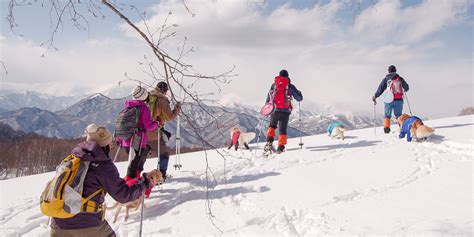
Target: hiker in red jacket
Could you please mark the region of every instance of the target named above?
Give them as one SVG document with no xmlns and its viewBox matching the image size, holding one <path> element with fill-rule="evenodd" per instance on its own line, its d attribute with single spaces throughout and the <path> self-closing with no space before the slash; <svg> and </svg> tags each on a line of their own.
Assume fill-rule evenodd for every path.
<svg viewBox="0 0 474 237">
<path fill-rule="evenodd" d="M 280 153 L 284 151 L 287 140 L 287 128 L 289 119 L 292 109 L 292 97 L 297 101 L 302 101 L 303 97 L 301 92 L 292 84 L 287 71 L 285 70 L 280 70 L 279 76 L 275 77 L 274 82 L 272 85 L 268 94 L 266 102 L 274 101 L 273 102 L 275 106 L 275 111 L 271 114 L 271 118 L 269 126 L 267 133 L 267 143 L 264 148 L 265 151 L 269 151 L 273 149 L 273 143 L 275 135 L 275 130 L 278 124 L 279 129 L 279 133 L 277 153 Z"/>
<path fill-rule="evenodd" d="M 235 150 L 237 150 L 239 146 L 239 139 L 241 132 L 237 129 L 239 128 L 233 128 L 233 129 L 231 133 L 231 138 L 232 136 L 231 142 L 228 148 L 229 149 L 233 146 L 235 146 Z"/>
</svg>

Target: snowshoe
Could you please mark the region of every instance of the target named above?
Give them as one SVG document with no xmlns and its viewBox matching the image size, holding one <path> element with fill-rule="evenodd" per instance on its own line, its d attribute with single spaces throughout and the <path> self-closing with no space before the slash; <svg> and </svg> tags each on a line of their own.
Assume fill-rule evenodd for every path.
<svg viewBox="0 0 474 237">
<path fill-rule="evenodd" d="M 264 147 L 264 151 L 263 155 L 266 157 L 267 157 L 271 154 L 272 154 L 275 149 L 274 148 L 272 143 L 271 142 L 267 142 L 267 143 Z"/>
</svg>

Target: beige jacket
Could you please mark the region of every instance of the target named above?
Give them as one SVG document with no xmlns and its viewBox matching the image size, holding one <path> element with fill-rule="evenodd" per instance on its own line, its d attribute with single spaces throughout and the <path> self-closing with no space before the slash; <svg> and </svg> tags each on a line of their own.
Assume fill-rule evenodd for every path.
<svg viewBox="0 0 474 237">
<path fill-rule="evenodd" d="M 179 113 L 181 109 L 181 105 L 179 104 L 175 105 L 175 108 L 172 110 L 170 106 L 170 102 L 166 96 L 162 93 L 161 92 L 154 89 L 150 92 L 150 101 L 152 101 L 150 104 L 150 109 L 152 113 L 152 117 L 154 121 L 158 121 L 158 117 L 160 119 L 162 123 L 175 119 Z"/>
</svg>

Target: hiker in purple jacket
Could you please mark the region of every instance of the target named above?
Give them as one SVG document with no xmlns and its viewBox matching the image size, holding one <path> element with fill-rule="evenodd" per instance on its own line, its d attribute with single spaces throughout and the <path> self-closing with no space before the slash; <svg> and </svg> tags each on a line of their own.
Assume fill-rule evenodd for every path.
<svg viewBox="0 0 474 237">
<path fill-rule="evenodd" d="M 87 197 L 101 188 L 106 192 L 102 195 L 97 195 L 91 199 L 100 206 L 96 212 L 92 212 L 80 213 L 70 218 L 52 218 L 51 227 L 51 236 L 115 236 L 115 233 L 104 218 L 104 195 L 108 194 L 109 194 L 117 201 L 121 203 L 129 202 L 138 199 L 146 189 L 158 183 L 161 178 L 160 172 L 156 169 L 147 173 L 143 173 L 143 176 L 136 184 L 129 187 L 120 176 L 116 167 L 109 156 L 110 148 L 112 141 L 112 135 L 105 127 L 92 124 L 86 127 L 87 141 L 80 143 L 72 150 L 71 154 L 81 158 L 82 161 L 91 161 L 90 165 L 84 180 L 82 197 Z"/>
<path fill-rule="evenodd" d="M 132 159 L 127 170 L 127 174 L 124 179 L 126 182 L 132 179 L 139 178 L 144 166 L 145 161 L 148 154 L 151 150 L 151 146 L 147 145 L 148 139 L 146 132 L 152 131 L 158 129 L 158 123 L 153 121 L 151 118 L 151 114 L 146 102 L 148 99 L 149 95 L 148 91 L 144 88 L 140 86 L 137 86 L 133 89 L 132 94 L 133 100 L 129 100 L 125 102 L 125 108 L 138 107 L 138 126 L 139 130 L 134 139 L 138 139 L 140 142 L 136 143 L 131 140 L 122 140 L 121 142 L 126 151 L 129 155 L 132 151 Z M 150 197 L 151 189 L 148 189 L 145 193 L 146 197 Z"/>
</svg>

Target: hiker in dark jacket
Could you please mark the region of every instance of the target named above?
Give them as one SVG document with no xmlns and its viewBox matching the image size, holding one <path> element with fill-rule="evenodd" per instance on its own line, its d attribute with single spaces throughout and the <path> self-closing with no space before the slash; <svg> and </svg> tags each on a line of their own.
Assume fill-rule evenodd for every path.
<svg viewBox="0 0 474 237">
<path fill-rule="evenodd" d="M 52 218 L 51 227 L 51 236 L 115 236 L 115 233 L 104 218 L 104 195 L 109 194 L 117 201 L 123 203 L 129 202 L 138 199 L 146 189 L 158 183 L 161 176 L 159 170 L 153 170 L 148 173 L 144 173 L 141 179 L 134 185 L 129 187 L 121 177 L 116 167 L 110 158 L 109 153 L 112 140 L 112 134 L 104 127 L 91 124 L 86 128 L 87 141 L 80 143 L 72 150 L 71 154 L 81 158 L 81 160 L 91 162 L 84 180 L 82 197 L 87 197 L 98 190 L 103 189 L 105 193 L 92 198 L 92 200 L 100 206 L 97 213 L 80 213 L 70 218 Z"/>
<path fill-rule="evenodd" d="M 375 105 L 376 103 L 376 99 L 384 93 L 387 88 L 391 89 L 390 99 L 393 93 L 393 101 L 385 102 L 384 111 L 384 132 L 389 134 L 390 130 L 391 117 L 392 111 L 397 119 L 403 112 L 403 106 L 404 92 L 407 92 L 409 90 L 409 86 L 405 80 L 397 74 L 397 70 L 395 66 L 391 65 L 388 69 L 388 73 L 389 72 L 379 85 L 377 90 L 372 98 Z"/>
<path fill-rule="evenodd" d="M 266 100 L 268 104 L 272 99 L 275 105 L 275 109 L 271 116 L 269 127 L 267 133 L 267 143 L 264 149 L 267 151 L 273 148 L 272 142 L 273 143 L 275 135 L 275 130 L 278 124 L 279 129 L 279 133 L 278 144 L 277 152 L 279 153 L 284 151 L 287 140 L 287 128 L 289 119 L 292 109 L 291 98 L 293 98 L 297 101 L 302 101 L 303 97 L 301 92 L 292 84 L 287 71 L 285 70 L 280 70 L 279 76 L 275 77 L 274 82 L 271 87 Z M 279 85 L 283 85 L 281 89 Z"/>
<path fill-rule="evenodd" d="M 158 123 L 153 121 L 151 117 L 150 111 L 146 103 L 148 99 L 149 95 L 147 90 L 140 86 L 138 86 L 133 89 L 132 94 L 133 100 L 125 101 L 125 108 L 135 107 L 139 108 L 138 117 L 138 128 L 140 129 L 137 134 L 133 139 L 137 139 L 141 142 L 132 142 L 132 140 L 121 140 L 121 144 L 125 149 L 126 152 L 132 157 L 131 161 L 127 170 L 127 174 L 124 179 L 128 181 L 132 179 L 139 178 L 144 166 L 145 161 L 148 154 L 151 150 L 151 148 L 147 143 L 148 138 L 146 133 L 154 130 L 158 128 Z M 150 197 L 151 189 L 146 190 L 146 197 Z"/>
</svg>

